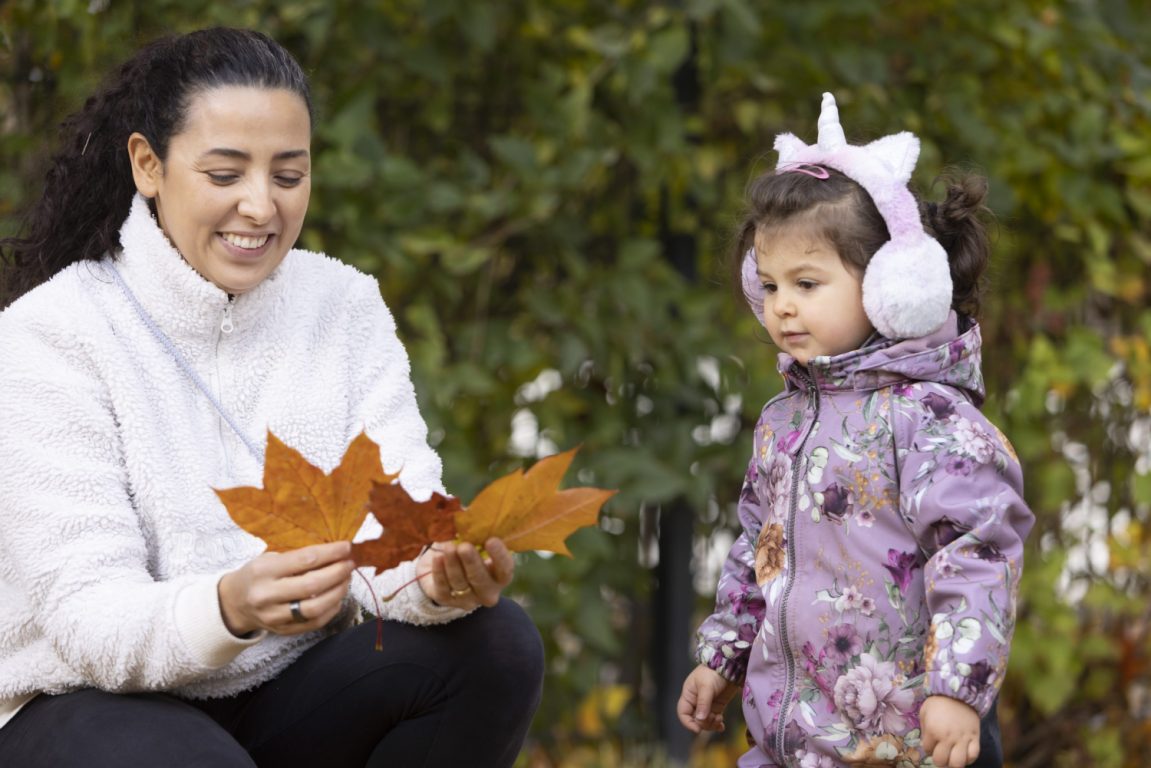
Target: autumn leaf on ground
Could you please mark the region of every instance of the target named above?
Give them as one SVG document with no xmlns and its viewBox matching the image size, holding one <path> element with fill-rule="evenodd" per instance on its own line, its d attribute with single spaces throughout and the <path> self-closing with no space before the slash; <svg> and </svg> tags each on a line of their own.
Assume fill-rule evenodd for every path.
<svg viewBox="0 0 1151 768">
<path fill-rule="evenodd" d="M 469 506 L 455 515 L 459 539 L 481 546 L 490 537 L 498 537 L 513 551 L 546 550 L 571 557 L 565 539 L 577 529 L 596 524 L 600 508 L 617 491 L 586 487 L 557 490 L 578 448 L 542 459 L 526 472 L 518 470 L 491 483 L 480 492 Z"/>
<path fill-rule="evenodd" d="M 262 489 L 248 486 L 216 491 L 232 519 L 243 529 L 265 541 L 269 551 L 285 551 L 314 544 L 354 539 L 367 514 L 367 504 L 373 483 L 389 483 L 397 477 L 383 472 L 378 445 L 363 433 L 356 437 L 348 448 L 338 467 L 329 475 L 311 464 L 299 452 L 284 444 L 269 431 Z"/>
<path fill-rule="evenodd" d="M 377 484 L 370 493 L 369 510 L 385 529 L 379 538 L 354 544 L 353 557 L 358 565 L 375 567 L 377 572 L 382 572 L 414 558 L 430 543 L 452 540 L 456 536 L 455 515 L 460 508 L 458 499 L 435 493 L 425 502 L 415 502 L 399 484 Z"/>
</svg>

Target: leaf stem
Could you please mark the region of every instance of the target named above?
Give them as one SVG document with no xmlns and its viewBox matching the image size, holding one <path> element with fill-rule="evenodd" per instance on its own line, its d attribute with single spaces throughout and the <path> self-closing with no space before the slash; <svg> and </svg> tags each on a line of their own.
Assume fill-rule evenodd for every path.
<svg viewBox="0 0 1151 768">
<path fill-rule="evenodd" d="M 375 609 L 377 628 L 376 638 L 374 650 L 382 652 L 383 648 L 383 621 L 381 616 L 380 603 L 370 579 L 363 574 L 362 570 L 357 568 L 355 571 L 364 581 L 373 599 Z M 394 594 L 384 601 L 391 600 Z"/>
<path fill-rule="evenodd" d="M 423 573 L 418 574 L 410 580 L 399 586 L 396 590 L 382 598 L 382 602 L 389 602 L 395 598 L 402 590 L 414 583 L 415 583 L 425 576 L 430 575 L 432 571 L 428 571 Z"/>
</svg>

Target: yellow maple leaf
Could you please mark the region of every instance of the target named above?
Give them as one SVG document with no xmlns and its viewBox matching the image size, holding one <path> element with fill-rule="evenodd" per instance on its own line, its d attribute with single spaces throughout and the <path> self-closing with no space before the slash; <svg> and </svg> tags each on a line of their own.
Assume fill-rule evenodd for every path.
<svg viewBox="0 0 1151 768">
<path fill-rule="evenodd" d="M 542 459 L 526 472 L 518 470 L 491 483 L 480 492 L 470 505 L 456 514 L 456 527 L 460 539 L 480 546 L 491 537 L 499 538 L 513 551 L 545 550 L 571 557 L 565 539 L 578 528 L 596 524 L 601 507 L 617 491 L 586 487 L 558 490 L 559 483 L 571 464 L 578 448 Z"/>
</svg>

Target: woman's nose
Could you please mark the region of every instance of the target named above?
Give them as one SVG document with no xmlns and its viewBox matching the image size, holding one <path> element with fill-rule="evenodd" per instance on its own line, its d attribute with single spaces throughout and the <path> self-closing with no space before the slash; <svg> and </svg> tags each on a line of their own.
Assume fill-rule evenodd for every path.
<svg viewBox="0 0 1151 768">
<path fill-rule="evenodd" d="M 238 209 L 240 214 L 254 223 L 262 224 L 271 219 L 275 211 L 275 203 L 269 185 L 256 182 L 247 182 L 245 186 L 244 194 L 239 202 Z"/>
</svg>

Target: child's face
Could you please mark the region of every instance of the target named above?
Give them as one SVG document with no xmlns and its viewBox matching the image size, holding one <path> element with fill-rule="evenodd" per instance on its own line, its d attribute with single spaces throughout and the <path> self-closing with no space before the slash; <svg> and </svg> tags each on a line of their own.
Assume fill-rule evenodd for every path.
<svg viewBox="0 0 1151 768">
<path fill-rule="evenodd" d="M 832 356 L 858 349 L 874 330 L 863 309 L 860 277 L 846 267 L 835 249 L 823 239 L 796 228 L 757 230 L 755 241 L 758 276 L 764 288 L 764 322 L 773 340 L 779 348 L 805 366 L 816 356 Z"/>
</svg>

